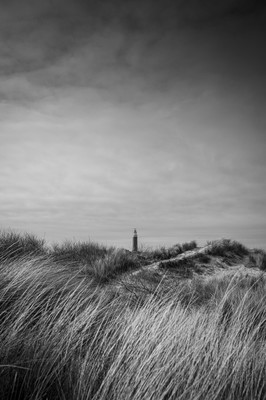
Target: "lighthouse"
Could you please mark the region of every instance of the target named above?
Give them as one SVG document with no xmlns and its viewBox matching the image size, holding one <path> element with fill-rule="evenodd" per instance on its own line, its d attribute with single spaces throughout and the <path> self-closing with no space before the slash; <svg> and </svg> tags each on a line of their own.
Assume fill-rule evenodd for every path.
<svg viewBox="0 0 266 400">
<path fill-rule="evenodd" d="M 132 250 L 133 252 L 137 252 L 138 250 L 138 240 L 137 231 L 138 230 L 134 229 L 133 240 L 132 246 Z"/>
</svg>

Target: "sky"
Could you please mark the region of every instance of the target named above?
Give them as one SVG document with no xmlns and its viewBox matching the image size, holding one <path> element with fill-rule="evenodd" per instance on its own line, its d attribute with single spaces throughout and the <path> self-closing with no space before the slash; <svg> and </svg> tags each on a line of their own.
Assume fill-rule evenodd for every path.
<svg viewBox="0 0 266 400">
<path fill-rule="evenodd" d="M 130 249 L 133 229 L 137 227 L 140 243 L 144 246 L 170 245 L 195 239 L 201 245 L 207 241 L 225 237 L 240 241 L 250 247 L 266 248 L 266 129 L 266 58 L 265 47 L 266 7 L 261 0 L 225 0 L 220 2 L 211 0 L 101 0 L 0 0 L 0 228 L 33 233 L 53 243 L 66 240 L 89 240 Z"/>
</svg>

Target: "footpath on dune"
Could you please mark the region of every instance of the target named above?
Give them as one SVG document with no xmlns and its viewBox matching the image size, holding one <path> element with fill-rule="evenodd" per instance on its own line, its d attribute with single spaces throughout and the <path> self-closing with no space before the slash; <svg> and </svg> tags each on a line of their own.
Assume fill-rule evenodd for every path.
<svg viewBox="0 0 266 400">
<path fill-rule="evenodd" d="M 174 257 L 167 259 L 157 260 L 147 264 L 144 262 L 141 268 L 122 274 L 114 283 L 113 287 L 120 288 L 123 286 L 133 285 L 152 280 L 159 282 L 170 275 L 178 280 L 182 279 L 191 280 L 197 277 L 207 280 L 215 276 L 219 279 L 226 275 L 242 275 L 258 277 L 264 272 L 256 266 L 251 264 L 249 261 L 250 254 L 240 256 L 230 252 L 224 256 L 218 255 L 212 255 L 212 244 L 205 246 L 186 251 Z"/>
</svg>

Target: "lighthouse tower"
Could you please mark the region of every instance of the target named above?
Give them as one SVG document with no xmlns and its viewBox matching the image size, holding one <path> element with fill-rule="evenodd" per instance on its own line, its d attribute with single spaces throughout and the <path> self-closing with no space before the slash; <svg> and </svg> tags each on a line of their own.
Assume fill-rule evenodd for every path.
<svg viewBox="0 0 266 400">
<path fill-rule="evenodd" d="M 132 250 L 133 252 L 137 252 L 138 250 L 138 240 L 137 231 L 138 230 L 134 229 L 133 241 L 132 246 Z"/>
</svg>

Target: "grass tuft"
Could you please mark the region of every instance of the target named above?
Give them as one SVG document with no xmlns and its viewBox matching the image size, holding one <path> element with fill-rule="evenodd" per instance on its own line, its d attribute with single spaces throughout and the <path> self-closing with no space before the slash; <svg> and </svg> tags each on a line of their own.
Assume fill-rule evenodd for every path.
<svg viewBox="0 0 266 400">
<path fill-rule="evenodd" d="M 45 240 L 37 238 L 35 235 L 26 233 L 22 234 L 20 233 L 16 233 L 12 231 L 0 231 L 0 257 L 3 259 L 15 259 L 20 257 L 29 256 L 38 256 L 47 254 L 47 249 L 45 246 Z"/>
<path fill-rule="evenodd" d="M 96 260 L 105 256 L 115 249 L 105 247 L 105 246 L 92 242 L 86 242 L 78 241 L 76 242 L 66 241 L 61 244 L 53 244 L 51 249 L 50 254 L 55 261 L 60 262 L 66 262 L 78 264 L 92 264 Z"/>
<path fill-rule="evenodd" d="M 266 271 L 266 252 L 262 250 L 258 249 L 254 249 L 249 255 L 247 264 L 252 267 L 257 267 L 263 271 Z"/>
<path fill-rule="evenodd" d="M 110 252 L 103 257 L 96 260 L 87 271 L 93 275 L 94 279 L 100 283 L 107 282 L 113 278 L 126 272 L 140 268 L 141 266 L 138 255 L 130 252 L 125 251 L 121 249 Z"/>
<path fill-rule="evenodd" d="M 206 243 L 210 246 L 210 247 L 207 252 L 208 255 L 215 256 L 223 257 L 227 263 L 231 262 L 233 263 L 237 261 L 245 256 L 249 254 L 249 250 L 243 245 L 240 243 L 236 241 L 232 241 L 231 239 L 221 239 L 223 240 L 218 240 Z"/>
<path fill-rule="evenodd" d="M 158 261 L 173 258 L 185 252 L 186 251 L 195 249 L 197 246 L 196 240 L 195 242 L 194 240 L 190 242 L 186 242 L 182 244 L 175 244 L 175 245 L 168 248 L 164 246 L 154 249 L 150 249 L 142 250 L 141 252 L 141 256 L 151 261 Z"/>
</svg>

